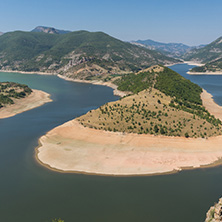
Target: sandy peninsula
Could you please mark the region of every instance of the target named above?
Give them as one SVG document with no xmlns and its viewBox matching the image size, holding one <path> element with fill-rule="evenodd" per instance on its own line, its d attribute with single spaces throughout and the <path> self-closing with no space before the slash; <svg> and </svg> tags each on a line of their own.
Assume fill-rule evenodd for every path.
<svg viewBox="0 0 222 222">
<path fill-rule="evenodd" d="M 197 138 L 199 139 L 189 138 L 146 135 L 130 134 L 115 132 L 108 132 L 84 127 L 76 120 L 72 120 L 54 129 L 49 132 L 39 140 L 40 145 L 36 150 L 36 157 L 41 164 L 51 169 L 63 172 L 73 172 L 93 174 L 122 176 L 139 175 L 147 175 L 167 173 L 179 171 L 184 168 L 196 168 L 209 166 L 219 162 L 222 157 L 222 136 L 212 137 L 207 139 Z M 202 94 L 204 106 L 208 109 L 217 117 L 222 119 L 222 108 L 215 103 L 210 94 L 205 91 Z"/>
<path fill-rule="evenodd" d="M 30 95 L 24 98 L 20 99 L 16 99 L 14 100 L 14 104 L 10 105 L 8 105 L 0 109 L 0 119 L 11 117 L 15 115 L 40 106 L 44 104 L 52 101 L 49 94 L 40 90 L 36 90 L 35 89 L 31 90 L 33 91 Z"/>
<path fill-rule="evenodd" d="M 188 71 L 187 74 L 192 75 L 222 75 L 222 72 L 221 71 L 213 72 L 209 71 L 203 72 L 196 72 Z M 183 62 L 189 65 L 199 66 L 203 66 L 206 64 L 198 63 L 200 62 L 190 61 L 185 61 Z"/>
</svg>

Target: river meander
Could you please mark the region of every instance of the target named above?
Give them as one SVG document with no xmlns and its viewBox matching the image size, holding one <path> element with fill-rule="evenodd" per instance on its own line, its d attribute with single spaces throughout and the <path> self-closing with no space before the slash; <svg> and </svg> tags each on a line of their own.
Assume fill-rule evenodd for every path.
<svg viewBox="0 0 222 222">
<path fill-rule="evenodd" d="M 48 170 L 37 163 L 34 156 L 34 150 L 38 143 L 38 138 L 53 128 L 107 102 L 119 99 L 112 94 L 112 89 L 107 87 L 88 84 L 69 82 L 54 76 L 32 75 L 8 73 L 0 73 L 0 81 L 12 81 L 27 84 L 32 88 L 43 90 L 51 94 L 53 102 L 10 118 L 0 120 L 0 213 L 1 221 L 10 222 L 48 222 L 53 218 L 62 218 L 67 222 L 194 222 L 203 221 L 208 208 L 222 196 L 222 167 L 184 171 L 175 174 L 169 175 L 134 177 L 110 177 L 74 174 L 64 174 Z M 182 75 L 203 87 L 211 93 L 218 104 L 222 105 L 222 76 L 187 76 L 186 71 L 193 66 L 183 64 L 170 67 Z"/>
</svg>

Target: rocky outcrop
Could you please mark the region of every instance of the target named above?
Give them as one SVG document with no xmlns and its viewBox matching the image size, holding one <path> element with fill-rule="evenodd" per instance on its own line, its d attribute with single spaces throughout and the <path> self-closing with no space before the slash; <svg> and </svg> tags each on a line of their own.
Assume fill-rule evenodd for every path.
<svg viewBox="0 0 222 222">
<path fill-rule="evenodd" d="M 218 203 L 217 203 L 209 209 L 209 210 L 206 215 L 206 219 L 205 222 L 221 222 L 222 220 L 222 198 L 220 198 Z"/>
<path fill-rule="evenodd" d="M 69 31 L 56 29 L 52 27 L 39 26 L 37 27 L 30 32 L 42 32 L 52 34 L 65 34 L 71 32 Z"/>
</svg>

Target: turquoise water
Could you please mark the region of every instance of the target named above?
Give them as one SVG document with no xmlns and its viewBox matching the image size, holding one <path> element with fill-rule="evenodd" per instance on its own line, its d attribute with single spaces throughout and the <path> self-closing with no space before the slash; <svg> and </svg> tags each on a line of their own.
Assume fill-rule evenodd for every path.
<svg viewBox="0 0 222 222">
<path fill-rule="evenodd" d="M 20 74 L 0 73 L 0 81 L 14 81 L 27 84 L 31 87 L 43 90 L 51 94 L 54 102 L 46 104 L 40 107 L 7 119 L 0 120 L 0 211 L 1 221 L 8 222 L 46 222 L 55 217 L 61 217 L 67 222 L 147 222 L 193 222 L 204 221 L 206 211 L 222 194 L 222 167 L 185 171 L 170 175 L 138 177 L 110 177 L 73 174 L 63 174 L 51 171 L 39 165 L 34 159 L 34 149 L 38 144 L 38 138 L 51 129 L 107 102 L 119 99 L 113 95 L 111 89 L 106 87 L 65 81 L 54 76 L 28 75 Z M 205 88 L 214 95 L 217 102 L 222 105 L 222 76 L 189 76 L 184 73 L 192 66 L 182 65 L 176 65 L 171 68 Z"/>
</svg>

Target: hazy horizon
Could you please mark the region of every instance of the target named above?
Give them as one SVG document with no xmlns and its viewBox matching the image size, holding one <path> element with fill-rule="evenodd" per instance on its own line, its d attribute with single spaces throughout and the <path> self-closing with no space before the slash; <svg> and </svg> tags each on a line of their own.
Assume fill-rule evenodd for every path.
<svg viewBox="0 0 222 222">
<path fill-rule="evenodd" d="M 219 29 L 222 19 L 220 15 L 220 10 L 222 6 L 222 2 L 218 0 L 210 1 L 205 0 L 201 1 L 193 0 L 181 1 L 171 0 L 167 1 L 161 0 L 137 0 L 107 1 L 97 0 L 93 1 L 87 0 L 83 2 L 67 0 L 62 1 L 56 0 L 47 0 L 31 1 L 23 0 L 19 1 L 13 0 L 9 0 L 1 3 L 2 12 L 1 13 L 3 19 L 0 22 L 0 31 L 3 32 L 16 31 L 14 30 L 30 31 L 38 26 L 42 26 L 53 27 L 59 29 L 74 31 L 80 30 L 95 31 L 102 31 L 114 37 L 124 41 L 141 40 L 151 39 L 155 41 L 167 43 L 183 43 L 191 46 L 210 43 L 222 35 L 222 33 Z"/>
</svg>

